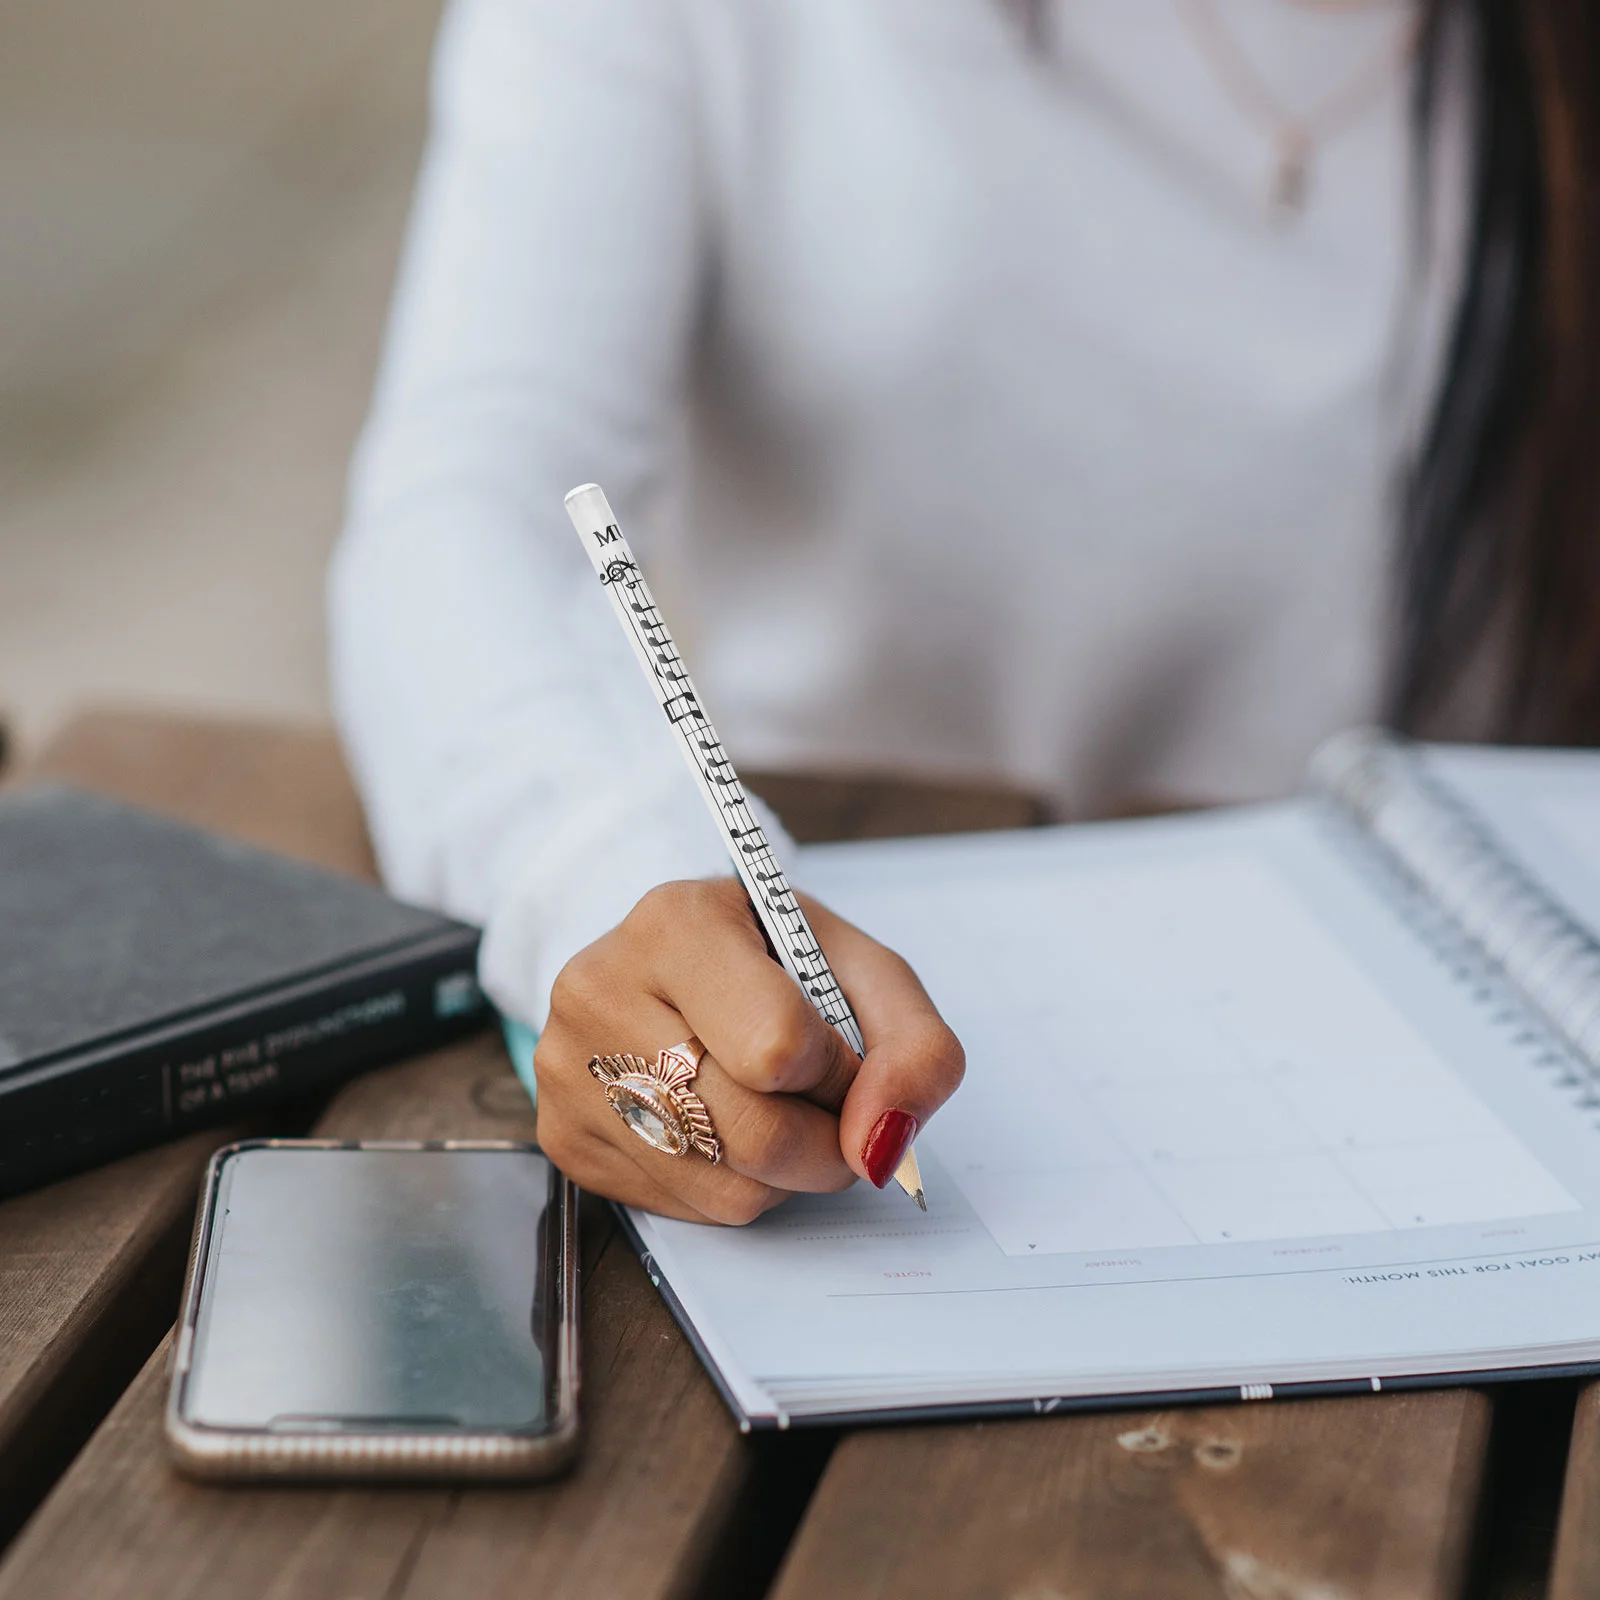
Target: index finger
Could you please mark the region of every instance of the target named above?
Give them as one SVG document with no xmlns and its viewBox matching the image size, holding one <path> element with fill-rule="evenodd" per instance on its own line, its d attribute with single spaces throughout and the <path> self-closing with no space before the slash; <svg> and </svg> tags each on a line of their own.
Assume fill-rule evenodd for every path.
<svg viewBox="0 0 1600 1600">
<path fill-rule="evenodd" d="M 690 1030 L 731 1077 L 756 1092 L 797 1094 L 836 1110 L 857 1074 L 859 1059 L 820 1015 L 794 979 L 772 958 L 743 888 L 735 879 L 671 883 L 651 892 L 624 921 L 621 931 L 637 945 L 639 969 L 656 997 L 680 1013 Z"/>
</svg>

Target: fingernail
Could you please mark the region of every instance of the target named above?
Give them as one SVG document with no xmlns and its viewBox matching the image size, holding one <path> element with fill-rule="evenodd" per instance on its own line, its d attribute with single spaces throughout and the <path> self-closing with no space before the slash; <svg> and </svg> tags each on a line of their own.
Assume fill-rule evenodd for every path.
<svg viewBox="0 0 1600 1600">
<path fill-rule="evenodd" d="M 917 1119 L 903 1110 L 893 1109 L 884 1113 L 875 1124 L 862 1149 L 862 1161 L 873 1184 L 881 1189 L 887 1185 L 912 1142 L 918 1127 Z"/>
</svg>

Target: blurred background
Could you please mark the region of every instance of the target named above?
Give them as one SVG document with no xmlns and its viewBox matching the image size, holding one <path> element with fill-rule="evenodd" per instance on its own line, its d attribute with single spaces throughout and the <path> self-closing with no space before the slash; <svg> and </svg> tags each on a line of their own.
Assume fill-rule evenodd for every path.
<svg viewBox="0 0 1600 1600">
<path fill-rule="evenodd" d="M 0 10 L 0 716 L 23 751 L 40 743 L 81 703 L 142 703 L 307 720 L 327 717 L 320 601 L 323 565 L 340 520 L 346 461 L 364 410 L 422 136 L 436 0 L 12 0 Z"/>
</svg>

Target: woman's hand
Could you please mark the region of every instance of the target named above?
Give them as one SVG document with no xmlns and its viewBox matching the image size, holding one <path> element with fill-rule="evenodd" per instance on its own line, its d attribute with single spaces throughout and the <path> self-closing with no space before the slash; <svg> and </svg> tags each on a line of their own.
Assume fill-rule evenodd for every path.
<svg viewBox="0 0 1600 1600">
<path fill-rule="evenodd" d="M 885 1186 L 915 1132 L 957 1088 L 965 1068 L 962 1049 L 904 960 L 803 895 L 807 915 L 861 1025 L 868 1052 L 860 1062 L 770 955 L 741 885 L 729 879 L 665 884 L 647 894 L 620 925 L 572 958 L 556 979 L 549 1018 L 536 1051 L 539 1142 L 565 1173 L 586 1188 L 632 1205 L 687 1220 L 744 1224 L 797 1191 L 830 1192 L 846 1188 L 858 1175 Z M 722 1143 L 722 1163 L 656 1151 L 627 1129 L 586 1067 L 593 1056 L 628 1053 L 646 1058 L 693 1036 L 707 1049 L 691 1089 L 705 1102 Z"/>
</svg>

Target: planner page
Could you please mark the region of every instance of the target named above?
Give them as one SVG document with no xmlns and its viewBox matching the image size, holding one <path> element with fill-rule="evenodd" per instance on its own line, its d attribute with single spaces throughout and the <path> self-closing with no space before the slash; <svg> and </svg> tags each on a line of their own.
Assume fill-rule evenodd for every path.
<svg viewBox="0 0 1600 1600">
<path fill-rule="evenodd" d="M 1600 937 L 1600 752 L 1576 750 L 1540 750 L 1438 745 L 1417 747 L 1425 768 L 1466 801 L 1514 859 L 1582 923 Z"/>
<path fill-rule="evenodd" d="M 930 1206 L 926 1217 L 895 1191 L 796 1198 L 744 1230 L 719 1229 L 632 1215 L 642 1243 L 740 1410 L 758 1420 L 1002 1400 L 1053 1406 L 1065 1397 L 1169 1392 L 1510 1367 L 1595 1358 L 1600 1341 L 1600 1127 L 1574 1103 L 1569 1063 L 1511 998 L 1440 942 L 1439 930 L 1333 807 L 1312 801 L 1193 818 L 810 849 L 801 869 L 806 887 L 909 958 L 968 1051 L 967 1081 L 916 1142 Z"/>
</svg>

